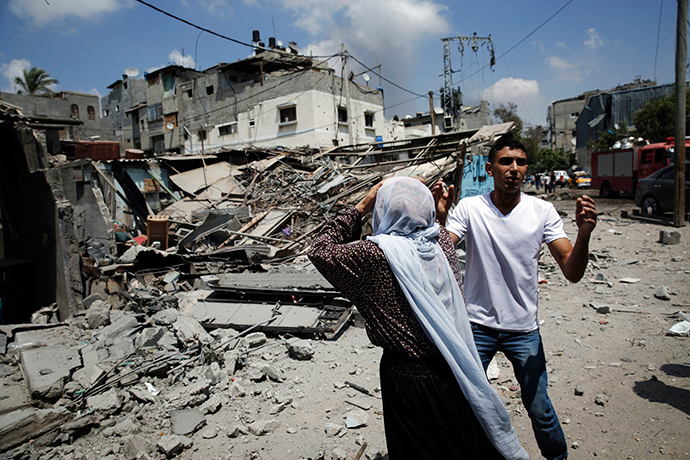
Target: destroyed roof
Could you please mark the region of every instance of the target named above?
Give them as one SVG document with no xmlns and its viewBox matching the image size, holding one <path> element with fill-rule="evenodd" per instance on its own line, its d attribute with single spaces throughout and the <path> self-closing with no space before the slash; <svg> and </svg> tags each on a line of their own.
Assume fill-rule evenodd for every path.
<svg viewBox="0 0 690 460">
<path fill-rule="evenodd" d="M 31 127 L 39 129 L 46 128 L 58 128 L 67 125 L 79 125 L 83 124 L 83 121 L 76 119 L 69 118 L 69 119 L 47 117 L 41 116 L 30 116 L 24 115 L 21 108 L 12 104 L 0 100 L 0 119 L 18 121 L 25 121 L 31 123 Z"/>
<path fill-rule="evenodd" d="M 221 63 L 215 66 L 209 68 L 204 72 L 208 72 L 216 70 L 220 72 L 231 70 L 239 73 L 250 74 L 271 73 L 279 70 L 304 69 L 313 68 L 325 70 L 330 70 L 325 61 L 316 60 L 312 57 L 297 55 L 291 53 L 278 50 L 269 50 L 233 63 Z"/>
</svg>

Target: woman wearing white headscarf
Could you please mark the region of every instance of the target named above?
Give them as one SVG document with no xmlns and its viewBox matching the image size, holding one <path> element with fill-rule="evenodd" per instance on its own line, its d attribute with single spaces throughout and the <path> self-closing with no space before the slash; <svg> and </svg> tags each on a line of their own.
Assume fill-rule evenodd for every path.
<svg viewBox="0 0 690 460">
<path fill-rule="evenodd" d="M 312 245 L 308 256 L 324 277 L 354 303 L 364 318 L 367 333 L 372 343 L 384 349 L 380 370 L 384 420 L 389 457 L 393 460 L 406 459 L 468 458 L 475 459 L 522 459 L 529 458 L 518 442 L 507 411 L 487 380 L 475 348 L 459 285 L 459 265 L 453 244 L 447 232 L 435 222 L 434 198 L 424 183 L 412 178 L 402 177 L 387 180 L 374 186 L 362 201 L 327 223 Z M 373 209 L 373 236 L 359 242 L 362 217 Z"/>
</svg>

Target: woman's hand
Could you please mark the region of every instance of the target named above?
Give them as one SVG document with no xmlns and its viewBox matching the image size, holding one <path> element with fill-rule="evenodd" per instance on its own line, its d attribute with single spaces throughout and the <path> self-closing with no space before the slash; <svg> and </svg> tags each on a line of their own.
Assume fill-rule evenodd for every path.
<svg viewBox="0 0 690 460">
<path fill-rule="evenodd" d="M 376 196 L 380 187 L 384 183 L 381 180 L 380 182 L 371 187 L 365 197 L 355 206 L 359 213 L 363 217 L 370 212 L 373 208 L 376 200 Z"/>
</svg>

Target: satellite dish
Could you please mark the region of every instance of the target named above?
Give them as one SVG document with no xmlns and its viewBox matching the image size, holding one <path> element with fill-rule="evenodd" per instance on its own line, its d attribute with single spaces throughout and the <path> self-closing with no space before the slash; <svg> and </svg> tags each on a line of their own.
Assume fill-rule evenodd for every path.
<svg viewBox="0 0 690 460">
<path fill-rule="evenodd" d="M 577 139 L 573 138 L 571 139 L 571 143 L 573 146 L 576 145 L 576 140 Z"/>
<path fill-rule="evenodd" d="M 166 126 L 168 130 L 170 130 L 174 129 L 174 124 L 172 123 L 168 123 Z"/>
<path fill-rule="evenodd" d="M 133 67 L 129 67 L 125 69 L 125 74 L 129 77 L 135 77 L 139 74 L 139 70 L 137 68 Z"/>
<path fill-rule="evenodd" d="M 278 47 L 282 47 L 283 46 L 283 42 L 280 40 L 279 39 L 276 43 Z"/>
<path fill-rule="evenodd" d="M 370 78 L 368 74 L 364 73 L 362 76 L 364 80 L 368 83 L 370 80 Z"/>
</svg>

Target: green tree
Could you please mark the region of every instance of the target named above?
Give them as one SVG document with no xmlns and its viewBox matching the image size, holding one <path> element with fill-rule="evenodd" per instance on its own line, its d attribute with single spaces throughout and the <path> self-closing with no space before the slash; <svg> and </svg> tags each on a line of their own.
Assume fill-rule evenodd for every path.
<svg viewBox="0 0 690 460">
<path fill-rule="evenodd" d="M 494 109 L 493 114 L 496 120 L 502 123 L 514 122 L 515 124 L 512 132 L 515 138 L 521 138 L 523 130 L 523 123 L 517 112 L 517 103 L 509 102 L 506 104 L 500 103 L 496 109 Z"/>
<path fill-rule="evenodd" d="M 636 112 L 633 118 L 636 130 L 636 137 L 641 137 L 652 142 L 662 142 L 668 137 L 673 137 L 675 128 L 675 94 L 661 98 L 654 99 L 647 102 Z M 690 109 L 690 91 L 686 96 L 686 133 L 690 127 L 687 110 Z"/>
<path fill-rule="evenodd" d="M 534 169 L 537 171 L 543 171 L 566 170 L 572 165 L 573 161 L 572 155 L 569 155 L 562 150 L 555 150 L 548 148 L 539 151 Z"/>
<path fill-rule="evenodd" d="M 622 122 L 622 126 L 614 130 L 600 131 L 598 133 L 599 138 L 595 141 L 591 140 L 587 143 L 592 147 L 592 152 L 600 152 L 610 150 L 617 141 L 630 137 L 631 134 L 626 124 Z"/>
<path fill-rule="evenodd" d="M 18 92 L 18 94 L 25 94 L 32 95 L 49 91 L 48 86 L 59 83 L 57 79 L 51 78 L 49 74 L 44 70 L 33 65 L 30 69 L 23 69 L 23 78 L 18 77 L 17 76 L 13 82 L 21 88 Z"/>
</svg>

